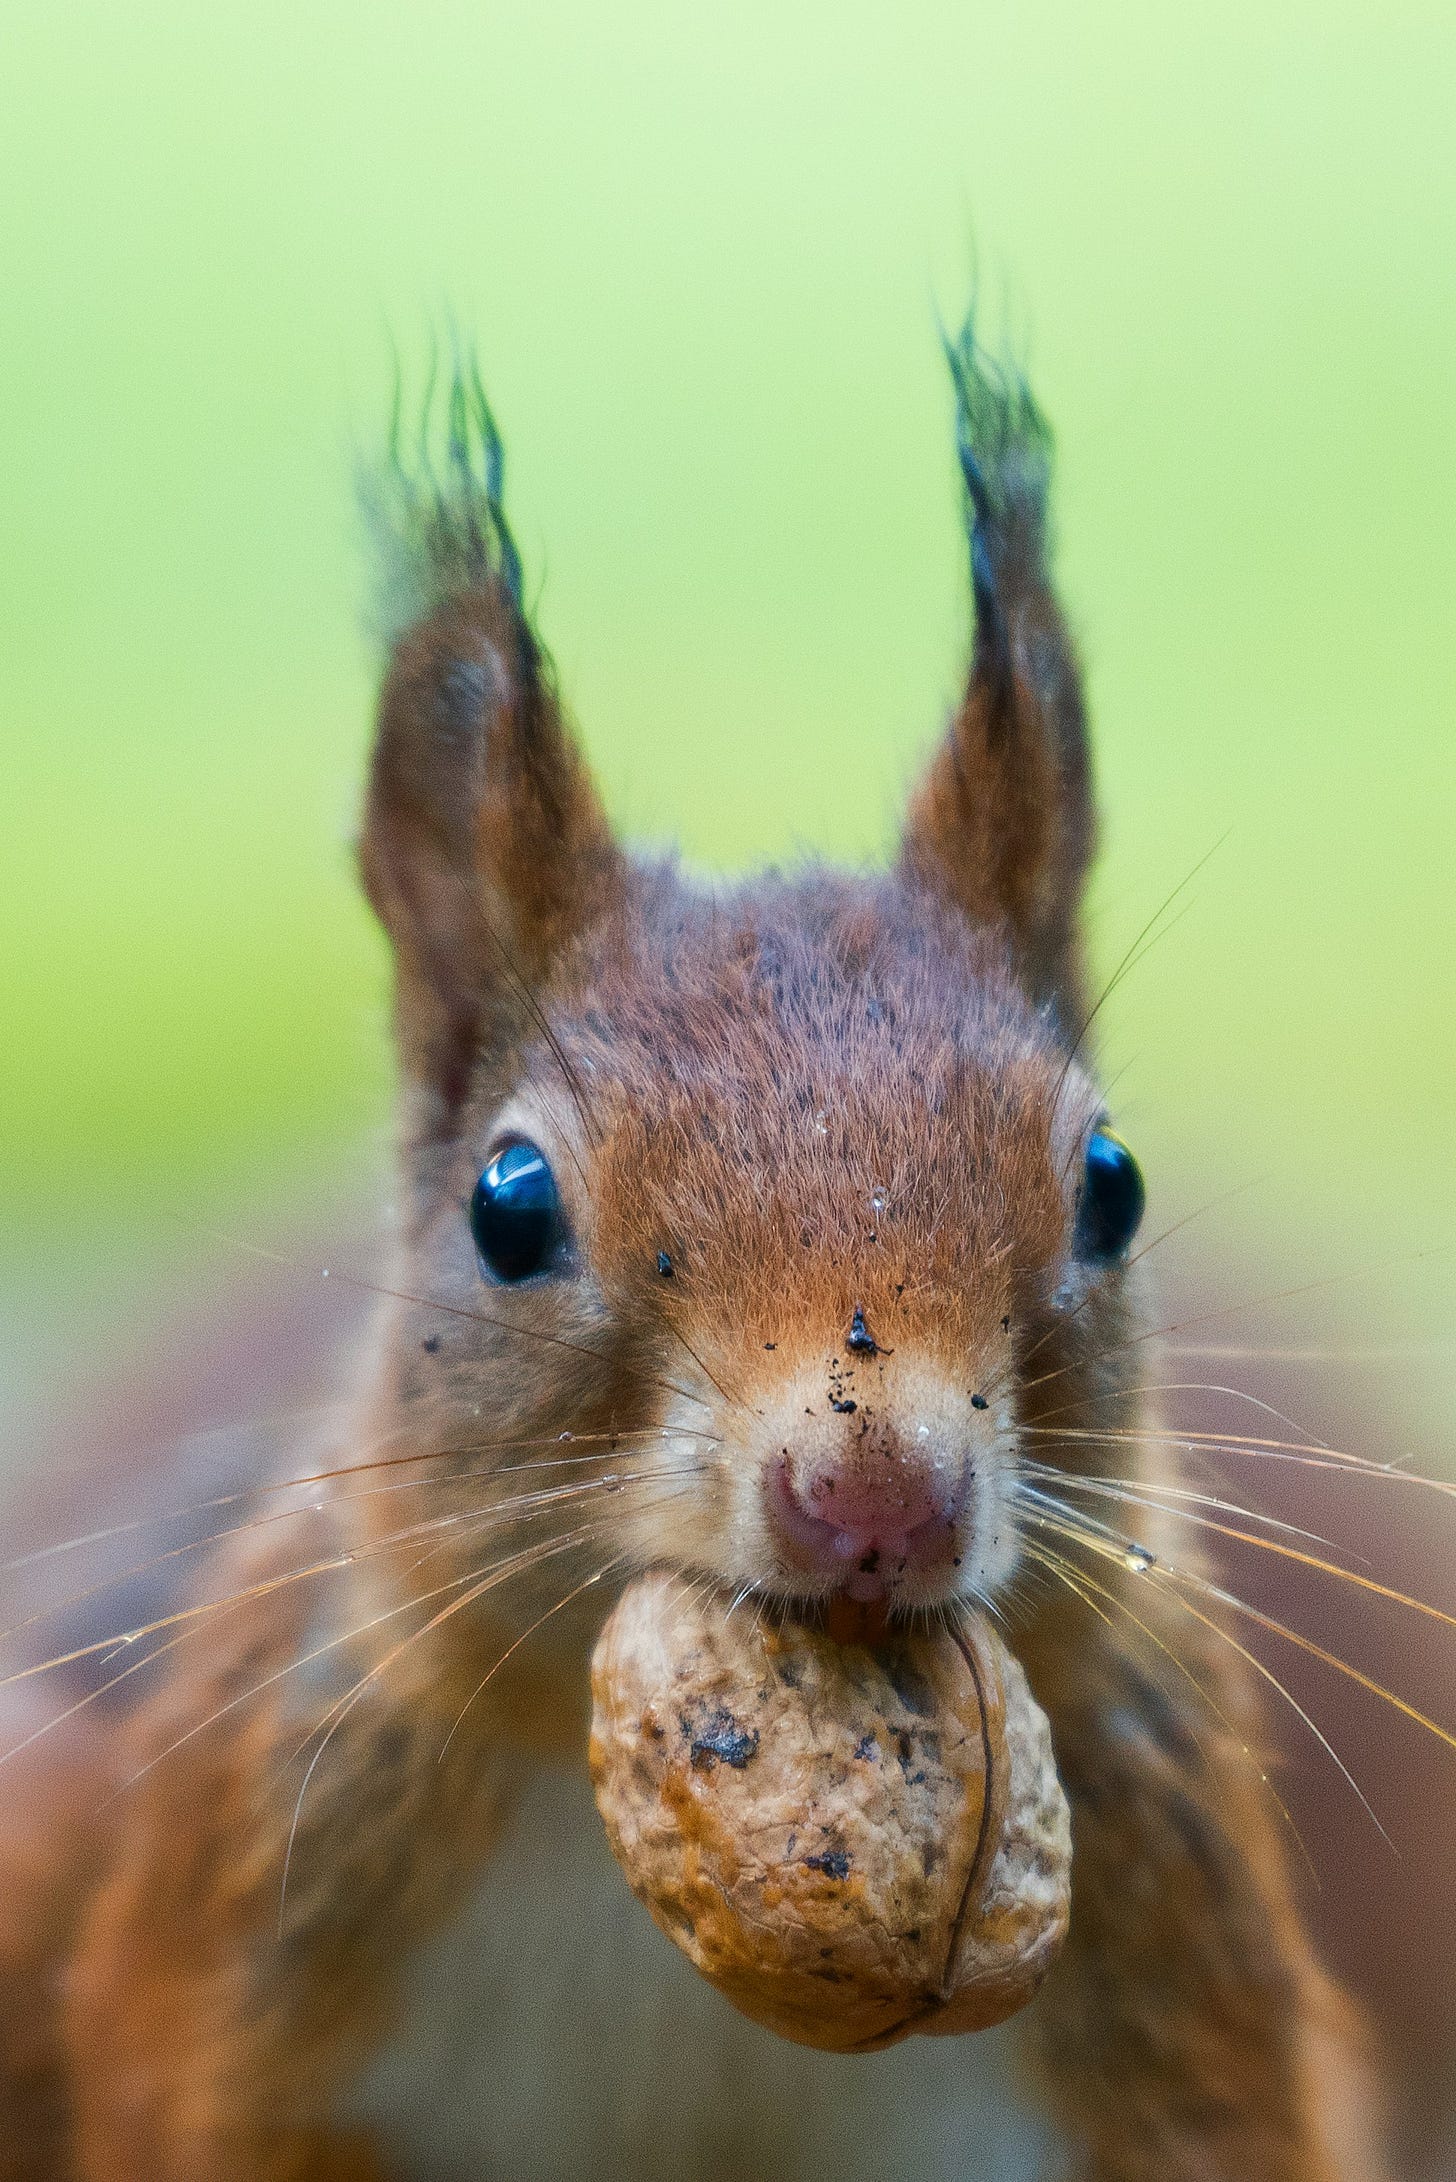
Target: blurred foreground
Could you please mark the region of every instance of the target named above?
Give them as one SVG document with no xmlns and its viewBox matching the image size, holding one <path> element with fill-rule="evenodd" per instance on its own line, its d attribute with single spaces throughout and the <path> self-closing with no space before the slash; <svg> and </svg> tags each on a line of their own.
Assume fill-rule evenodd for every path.
<svg viewBox="0 0 1456 2182">
<path fill-rule="evenodd" d="M 198 1242 L 186 1249 L 185 1299 L 130 1353 L 78 1370 L 15 1435 L 6 1529 L 13 1562 L 5 1577 L 8 1667 L 123 1633 L 153 1613 L 163 1572 L 126 1549 L 130 1528 L 185 1509 L 164 1531 L 170 1550 L 262 1516 L 271 1504 L 249 1490 L 329 1463 L 367 1345 L 372 1299 L 347 1283 L 379 1274 L 380 1245 L 368 1222 L 330 1217 L 327 1238 L 309 1221 L 276 1233 L 277 1257 Z M 1290 1815 L 1290 1855 L 1307 1863 L 1306 1907 L 1329 1963 L 1367 2007 L 1390 2066 L 1402 2151 L 1401 2182 L 1451 2182 L 1456 2048 L 1456 1864 L 1445 1819 L 1456 1787 L 1456 1755 L 1367 1688 L 1278 1637 L 1231 1622 L 1287 1690 L 1289 1703 L 1269 1692 L 1277 1790 Z M 1403 1466 L 1410 1454 L 1410 1358 L 1361 1350 L 1326 1290 L 1251 1312 L 1228 1310 L 1229 1286 L 1191 1247 L 1162 1272 L 1169 1335 L 1165 1377 L 1180 1426 L 1230 1440 L 1209 1462 L 1210 1490 L 1313 1532 L 1329 1544 L 1275 1532 L 1294 1552 L 1332 1560 L 1448 1612 L 1456 1612 L 1456 1508 L 1399 1468 L 1381 1477 L 1339 1462 L 1337 1452 Z M 1231 1591 L 1444 1724 L 1452 1722 L 1452 1630 L 1290 1557 L 1224 1536 L 1208 1537 Z M 1325 1733 L 1375 1817 L 1294 1708 Z M 114 1653 L 72 1687 L 94 1686 L 119 1671 Z"/>
</svg>

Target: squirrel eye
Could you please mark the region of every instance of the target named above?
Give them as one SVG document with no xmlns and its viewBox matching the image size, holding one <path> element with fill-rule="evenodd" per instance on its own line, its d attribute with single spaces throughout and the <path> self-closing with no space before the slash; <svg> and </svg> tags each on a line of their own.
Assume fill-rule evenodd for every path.
<svg viewBox="0 0 1456 2182">
<path fill-rule="evenodd" d="M 1080 1259 L 1104 1263 L 1123 1256 L 1136 1233 L 1145 1205 L 1145 1187 L 1141 1170 L 1129 1147 L 1111 1129 L 1100 1125 L 1090 1136 L 1086 1150 L 1083 1182 L 1076 1214 L 1075 1249 Z"/>
<path fill-rule="evenodd" d="M 502 1282 L 517 1282 L 551 1269 L 561 1256 L 567 1238 L 557 1185 L 544 1154 L 531 1142 L 518 1139 L 502 1147 L 489 1161 L 475 1186 L 470 1205 L 470 1226 L 482 1267 Z"/>
</svg>

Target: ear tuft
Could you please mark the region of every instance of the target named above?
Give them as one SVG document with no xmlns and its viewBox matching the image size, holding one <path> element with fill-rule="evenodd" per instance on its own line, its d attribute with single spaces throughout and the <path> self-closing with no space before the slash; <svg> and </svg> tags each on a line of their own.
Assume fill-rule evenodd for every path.
<svg viewBox="0 0 1456 2182">
<path fill-rule="evenodd" d="M 406 630 L 466 592 L 498 584 L 529 634 L 523 605 L 521 561 L 504 509 L 504 446 L 473 352 L 456 350 L 443 388 L 437 351 L 433 350 L 414 430 L 405 429 L 402 369 L 397 358 L 388 444 L 382 461 L 361 468 L 357 490 L 374 563 L 372 627 L 390 648 Z"/>
<path fill-rule="evenodd" d="M 975 615 L 975 636 L 970 678 L 959 711 L 909 810 L 900 864 L 907 878 L 955 904 L 970 920 L 1006 931 L 1031 992 L 1070 1018 L 1079 1011 L 1081 975 L 1077 917 L 1094 835 L 1085 716 L 1076 657 L 1047 566 L 1047 509 L 1052 450 L 1051 432 L 1021 372 L 987 354 L 970 319 L 946 349 L 955 394 L 957 444 L 965 494 Z"/>
<path fill-rule="evenodd" d="M 473 363 L 456 362 L 443 397 L 443 435 L 438 426 L 433 372 L 412 454 L 403 453 L 397 390 L 388 457 L 364 487 L 365 508 L 379 558 L 381 627 L 390 642 L 359 853 L 365 889 L 395 947 L 397 1031 L 405 1069 L 420 1095 L 420 1130 L 433 1136 L 449 1132 L 480 1058 L 542 1021 L 539 998 L 575 942 L 618 899 L 624 867 L 583 759 L 563 719 L 546 656 L 523 608 L 520 562 L 504 511 L 502 442 Z"/>
<path fill-rule="evenodd" d="M 1052 433 L 1022 372 L 982 347 L 969 316 L 957 337 L 944 339 L 955 394 L 957 451 L 964 483 L 978 649 L 1002 687 L 1009 687 L 1012 673 L 1011 638 L 1005 607 L 1016 591 L 1046 579 L 1046 519 L 1052 460 Z"/>
</svg>

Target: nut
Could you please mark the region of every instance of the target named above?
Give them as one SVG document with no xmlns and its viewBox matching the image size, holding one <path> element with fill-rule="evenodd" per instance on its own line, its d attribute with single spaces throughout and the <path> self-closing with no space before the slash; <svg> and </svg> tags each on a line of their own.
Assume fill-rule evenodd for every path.
<svg viewBox="0 0 1456 2182">
<path fill-rule="evenodd" d="M 1019 1664 L 979 1620 L 931 1634 L 891 1632 L 878 1648 L 836 1643 L 790 1619 L 761 1623 L 726 1613 L 722 1597 L 684 1597 L 679 1581 L 655 1571 L 630 1586 L 605 1626 L 593 1659 L 592 1777 L 611 1846 L 639 1898 L 705 1976 L 745 2013 L 794 2041 L 834 2051 L 874 2051 L 911 2033 L 967 2032 L 1003 2020 L 1032 1997 L 1064 1937 L 1069 1909 L 1070 1827 L 1046 1725 Z"/>
</svg>

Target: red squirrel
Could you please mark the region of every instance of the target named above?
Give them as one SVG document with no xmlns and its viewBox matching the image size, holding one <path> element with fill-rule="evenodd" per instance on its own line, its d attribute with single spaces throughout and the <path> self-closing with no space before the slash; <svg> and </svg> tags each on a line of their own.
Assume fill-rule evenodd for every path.
<svg viewBox="0 0 1456 2182">
<path fill-rule="evenodd" d="M 1144 1182 L 1098 1087 L 1079 908 L 1096 832 L 1079 666 L 1048 570 L 1049 430 L 1026 384 L 967 331 L 951 346 L 976 625 L 966 692 L 910 803 L 889 869 L 845 874 L 812 864 L 711 889 L 617 841 L 567 722 L 502 507 L 500 437 L 471 369 L 451 381 L 440 474 L 393 451 L 370 500 L 397 603 L 360 839 L 363 886 L 392 944 L 402 1102 L 397 1250 L 350 1424 L 264 1521 L 215 1519 L 216 1543 L 167 1564 L 171 1598 L 122 1635 L 151 1664 L 102 1707 L 83 1704 L 21 1752 L 24 1822 L 5 1827 L 3 2173 L 19 2182 L 435 2182 L 454 2177 L 926 2177 L 928 2182 L 1378 2182 L 1352 2012 L 1316 1963 L 1295 1905 L 1248 1659 L 1221 1635 L 1180 1505 L 1183 1454 L 1159 1429 L 1153 1311 L 1139 1237 Z M 1069 1945 L 1019 2026 L 1026 2076 L 1005 2089 L 1003 2034 L 846 2061 L 791 2048 L 732 2016 L 647 1924 L 606 1855 L 584 1793 L 587 1655 L 613 1587 L 651 1563 L 720 1587 L 734 1612 L 791 1602 L 861 1636 L 893 1616 L 999 1615 L 1049 1717 L 1074 1827 Z M 132 1661 L 78 1645 L 116 1683 Z"/>
</svg>

